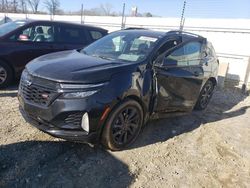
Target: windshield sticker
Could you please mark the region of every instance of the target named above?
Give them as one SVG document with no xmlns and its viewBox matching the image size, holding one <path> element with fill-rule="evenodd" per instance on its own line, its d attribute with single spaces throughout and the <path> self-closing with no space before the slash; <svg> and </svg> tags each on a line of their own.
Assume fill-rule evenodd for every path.
<svg viewBox="0 0 250 188">
<path fill-rule="evenodd" d="M 152 42 L 155 42 L 159 39 L 152 37 L 142 36 L 138 39 L 140 40 Z"/>
<path fill-rule="evenodd" d="M 123 60 L 129 61 L 133 61 L 134 62 L 138 60 L 140 56 L 138 55 L 125 54 L 121 54 L 123 55 L 120 55 L 118 59 Z"/>
</svg>

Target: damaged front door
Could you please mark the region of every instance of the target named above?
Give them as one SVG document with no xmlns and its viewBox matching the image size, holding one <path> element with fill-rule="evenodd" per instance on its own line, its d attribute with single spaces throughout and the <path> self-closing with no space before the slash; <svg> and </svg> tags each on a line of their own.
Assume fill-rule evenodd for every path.
<svg viewBox="0 0 250 188">
<path fill-rule="evenodd" d="M 192 110 L 196 102 L 200 92 L 202 85 L 204 74 L 202 64 L 201 57 L 203 46 L 204 39 L 197 38 L 190 41 L 180 42 L 182 43 L 178 44 L 170 50 L 163 54 L 163 58 L 160 56 L 160 60 L 156 60 L 154 64 L 154 68 L 155 80 L 156 84 L 155 89 L 156 94 L 155 97 L 155 101 L 154 112 L 160 113 L 173 112 L 186 112 Z"/>
</svg>

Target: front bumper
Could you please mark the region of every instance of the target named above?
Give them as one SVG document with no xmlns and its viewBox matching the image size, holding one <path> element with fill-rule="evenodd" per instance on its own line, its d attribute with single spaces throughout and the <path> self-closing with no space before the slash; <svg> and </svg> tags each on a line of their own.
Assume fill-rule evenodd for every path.
<svg viewBox="0 0 250 188">
<path fill-rule="evenodd" d="M 24 99 L 19 95 L 18 97 L 20 105 L 19 109 L 25 120 L 40 130 L 48 134 L 58 138 L 62 138 L 67 140 L 72 141 L 87 143 L 97 143 L 99 140 L 100 130 L 101 132 L 100 122 L 101 116 L 106 106 L 98 104 L 94 104 L 90 99 L 71 100 L 67 100 L 59 99 L 54 101 L 50 106 L 46 107 L 38 106 L 34 104 L 30 103 Z M 75 113 L 79 113 L 83 115 L 88 111 L 89 119 L 89 132 L 84 131 L 80 126 L 76 127 L 72 127 L 71 128 L 69 124 L 65 129 L 65 117 L 69 116 Z"/>
<path fill-rule="evenodd" d="M 98 142 L 98 133 L 96 132 L 88 133 L 84 131 L 76 130 L 78 131 L 70 130 L 66 130 L 60 129 L 48 123 L 41 120 L 42 119 L 38 120 L 36 119 L 26 113 L 21 106 L 19 108 L 21 113 L 26 121 L 38 129 L 50 135 L 55 137 L 60 138 L 67 140 L 72 141 L 87 143 L 94 143 Z"/>
</svg>

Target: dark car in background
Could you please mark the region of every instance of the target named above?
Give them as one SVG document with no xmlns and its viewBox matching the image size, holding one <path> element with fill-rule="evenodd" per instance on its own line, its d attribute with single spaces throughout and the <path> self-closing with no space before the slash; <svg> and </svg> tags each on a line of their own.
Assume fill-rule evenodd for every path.
<svg viewBox="0 0 250 188">
<path fill-rule="evenodd" d="M 82 50 L 73 50 L 46 55 L 38 58 L 29 63 L 23 73 L 21 79 L 18 96 L 20 103 L 20 109 L 26 120 L 41 130 L 56 137 L 74 141 L 96 143 L 100 141 L 103 145 L 112 150 L 124 149 L 136 139 L 143 125 L 150 118 L 160 118 L 189 113 L 194 109 L 202 110 L 207 107 L 217 83 L 218 61 L 211 43 L 201 36 L 185 32 L 171 31 L 166 33 L 147 30 L 135 30 L 131 29 L 112 33 L 95 42 Z"/>
<path fill-rule="evenodd" d="M 75 49 L 82 48 L 107 34 L 107 30 L 101 28 L 85 25 L 75 24 L 64 22 L 45 21 L 25 20 L 20 20 L 0 25 L 0 88 L 8 86 L 14 78 L 18 78 L 27 63 L 32 60 L 42 55 L 54 52 Z"/>
</svg>

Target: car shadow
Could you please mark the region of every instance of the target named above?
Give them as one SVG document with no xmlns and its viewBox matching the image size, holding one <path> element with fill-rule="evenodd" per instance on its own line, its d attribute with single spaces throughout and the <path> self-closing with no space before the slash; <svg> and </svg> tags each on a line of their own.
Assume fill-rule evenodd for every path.
<svg viewBox="0 0 250 188">
<path fill-rule="evenodd" d="M 87 145 L 67 142 L 37 141 L 27 141 L 18 143 L 0 146 L 0 187 L 67 187 L 67 188 L 76 187 L 128 187 L 134 179 L 133 175 L 129 171 L 128 166 L 113 156 L 111 153 L 98 148 L 93 148 Z"/>
<path fill-rule="evenodd" d="M 207 123 L 215 122 L 221 120 L 243 115 L 250 106 L 244 106 L 233 111 L 232 108 L 242 101 L 248 96 L 241 94 L 236 88 L 235 90 L 229 89 L 231 90 L 216 91 L 207 109 L 203 111 L 194 111 L 190 114 L 183 116 L 174 117 L 165 119 L 153 120 L 147 123 L 147 124 L 143 129 L 139 137 L 135 143 L 129 149 L 137 148 L 142 147 L 160 142 L 164 142 L 171 138 L 194 130 Z"/>
</svg>

